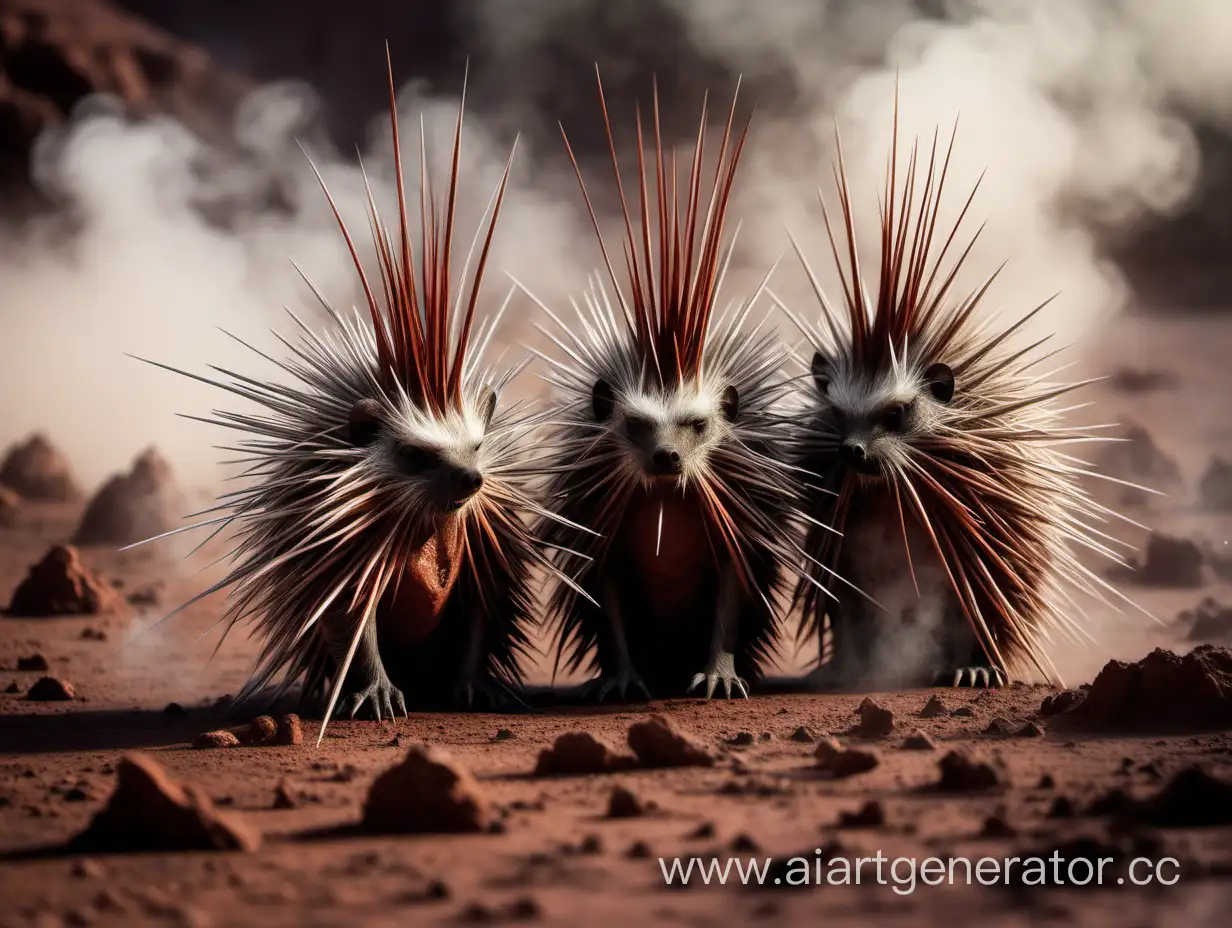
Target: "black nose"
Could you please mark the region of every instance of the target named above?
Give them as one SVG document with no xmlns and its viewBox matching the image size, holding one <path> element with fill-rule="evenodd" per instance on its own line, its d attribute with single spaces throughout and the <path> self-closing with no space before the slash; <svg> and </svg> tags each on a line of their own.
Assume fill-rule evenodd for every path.
<svg viewBox="0 0 1232 928">
<path fill-rule="evenodd" d="M 653 454 L 652 461 L 655 474 L 672 475 L 681 473 L 681 463 L 679 454 L 675 449 L 659 448 Z"/>
<path fill-rule="evenodd" d="M 465 499 L 477 492 L 483 485 L 483 476 L 476 470 L 469 468 L 459 468 L 453 472 L 451 482 L 456 495 L 460 499 Z"/>
<path fill-rule="evenodd" d="M 866 447 L 863 443 L 855 441 L 846 441 L 841 447 L 841 453 L 843 458 L 850 463 L 860 464 L 865 462 L 868 456 Z"/>
</svg>

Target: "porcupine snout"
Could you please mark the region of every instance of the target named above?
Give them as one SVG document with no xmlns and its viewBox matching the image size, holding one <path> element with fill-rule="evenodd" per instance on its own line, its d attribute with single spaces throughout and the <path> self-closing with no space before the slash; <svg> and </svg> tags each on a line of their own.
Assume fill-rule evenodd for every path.
<svg viewBox="0 0 1232 928">
<path fill-rule="evenodd" d="M 868 450 L 864 442 L 853 439 L 849 439 L 842 442 L 840 453 L 845 463 L 852 465 L 859 466 L 865 464 L 868 459 Z"/>
<path fill-rule="evenodd" d="M 482 474 L 473 468 L 465 467 L 459 467 L 451 470 L 447 480 L 455 500 L 461 503 L 476 493 L 482 488 L 484 480 Z"/>
<path fill-rule="evenodd" d="M 681 455 L 676 449 L 668 447 L 658 447 L 652 454 L 652 466 L 654 474 L 660 476 L 670 476 L 679 475 L 682 471 Z"/>
</svg>

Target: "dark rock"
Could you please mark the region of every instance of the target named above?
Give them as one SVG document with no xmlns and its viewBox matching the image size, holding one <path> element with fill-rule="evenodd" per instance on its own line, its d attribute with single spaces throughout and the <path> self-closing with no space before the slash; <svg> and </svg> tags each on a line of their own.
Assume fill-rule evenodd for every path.
<svg viewBox="0 0 1232 928">
<path fill-rule="evenodd" d="M 473 832 L 486 831 L 493 817 L 486 798 L 474 777 L 442 750 L 423 744 L 411 746 L 403 762 L 376 777 L 365 802 L 362 823 L 365 830 L 382 833 L 415 834 Z"/>
<path fill-rule="evenodd" d="M 17 665 L 17 670 L 25 672 L 46 672 L 50 670 L 50 663 L 43 654 L 35 654 L 30 656 L 18 658 Z"/>
<path fill-rule="evenodd" d="M 859 707 L 860 722 L 852 732 L 859 737 L 874 739 L 885 737 L 894 730 L 894 716 L 891 711 L 881 706 L 870 698 L 866 698 Z"/>
<path fill-rule="evenodd" d="M 794 742 L 801 743 L 810 744 L 814 743 L 818 740 L 819 736 L 815 731 L 805 726 L 799 726 L 792 734 L 789 739 Z"/>
<path fill-rule="evenodd" d="M 618 785 L 612 789 L 609 799 L 607 816 L 614 819 L 639 817 L 645 814 L 647 809 L 638 796 L 624 786 Z"/>
<path fill-rule="evenodd" d="M 76 698 L 75 690 L 71 684 L 66 681 L 51 677 L 42 677 L 28 691 L 25 698 L 30 701 L 70 701 Z"/>
<path fill-rule="evenodd" d="M 928 700 L 920 713 L 920 717 L 925 718 L 931 718 L 938 717 L 948 714 L 948 709 L 938 695 L 933 694 Z"/>
<path fill-rule="evenodd" d="M 1045 697 L 1038 710 L 1041 716 L 1053 716 L 1068 712 L 1082 702 L 1086 697 L 1086 690 L 1066 690 Z"/>
<path fill-rule="evenodd" d="M 845 778 L 870 771 L 879 765 L 879 758 L 876 752 L 870 749 L 844 748 L 833 738 L 823 738 L 819 743 L 814 755 L 817 760 L 817 768 L 835 778 Z"/>
<path fill-rule="evenodd" d="M 976 756 L 962 751 L 954 750 L 946 754 L 939 763 L 940 777 L 935 787 L 940 791 L 958 793 L 988 791 L 1008 785 L 1008 778 L 1000 764 L 990 761 L 983 760 Z"/>
<path fill-rule="evenodd" d="M 843 829 L 864 828 L 875 828 L 884 826 L 886 820 L 884 808 L 881 803 L 875 800 L 867 801 L 857 812 L 841 812 L 838 822 L 838 827 Z"/>
<path fill-rule="evenodd" d="M 568 776 L 604 773 L 617 768 L 618 757 L 609 746 L 589 733 L 578 731 L 561 734 L 550 748 L 541 751 L 534 772 L 534 776 Z"/>
<path fill-rule="evenodd" d="M 31 567 L 29 573 L 15 591 L 7 613 L 14 617 L 44 617 L 66 615 L 90 615 L 123 614 L 128 606 L 115 588 L 99 575 L 85 568 L 76 549 L 72 547 L 56 545 L 52 547 L 42 561 Z"/>
<path fill-rule="evenodd" d="M 924 731 L 917 729 L 904 740 L 902 747 L 908 750 L 916 750 L 931 751 L 936 749 L 936 742 Z"/>
<path fill-rule="evenodd" d="M 714 758 L 704 747 L 688 734 L 679 730 L 665 716 L 653 715 L 647 720 L 635 723 L 628 730 L 628 743 L 642 765 L 648 768 L 662 768 L 704 766 L 713 766 Z"/>
</svg>

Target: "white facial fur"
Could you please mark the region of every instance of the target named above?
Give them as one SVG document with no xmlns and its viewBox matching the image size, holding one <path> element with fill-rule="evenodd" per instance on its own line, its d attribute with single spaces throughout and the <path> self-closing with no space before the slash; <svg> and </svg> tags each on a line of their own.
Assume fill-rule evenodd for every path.
<svg viewBox="0 0 1232 928">
<path fill-rule="evenodd" d="M 365 401 L 358 405 L 351 421 L 359 420 L 360 426 L 351 426 L 354 443 L 366 449 L 366 465 L 379 475 L 383 484 L 396 486 L 416 503 L 437 511 L 455 511 L 473 500 L 482 489 L 486 460 L 484 441 L 495 405 L 495 394 L 485 390 L 465 397 L 461 410 L 451 409 L 438 416 L 417 408 L 404 397 L 394 408 Z"/>
<path fill-rule="evenodd" d="M 732 424 L 724 407 L 724 392 L 722 387 L 702 383 L 665 391 L 653 390 L 614 391 L 610 414 L 601 420 L 616 439 L 630 467 L 645 481 L 666 480 L 688 481 L 704 471 L 709 453 L 732 435 Z M 736 395 L 733 390 L 726 394 L 729 400 Z"/>
</svg>

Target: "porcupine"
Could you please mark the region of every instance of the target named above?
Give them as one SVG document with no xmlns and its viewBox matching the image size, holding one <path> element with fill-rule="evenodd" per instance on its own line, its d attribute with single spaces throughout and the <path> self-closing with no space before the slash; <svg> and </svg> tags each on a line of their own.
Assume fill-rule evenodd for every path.
<svg viewBox="0 0 1232 928">
<path fill-rule="evenodd" d="M 477 232 L 456 284 L 450 280 L 465 88 L 454 134 L 444 215 L 421 163 L 419 271 L 409 225 L 391 64 L 389 94 L 398 213 L 398 242 L 382 224 L 370 187 L 367 200 L 381 280 L 374 287 L 346 224 L 318 173 L 366 297 L 368 319 L 342 315 L 307 281 L 333 325 L 320 335 L 292 315 L 302 332 L 298 342 L 282 339 L 291 359 L 272 361 L 293 379 L 288 386 L 226 371 L 231 383 L 184 373 L 262 405 L 265 415 L 219 413 L 213 421 L 256 437 L 241 443 L 252 484 L 223 498 L 200 525 L 237 530 L 229 574 L 189 603 L 227 588 L 232 602 L 219 624 L 251 619 L 265 642 L 254 675 L 240 695 L 241 702 L 264 691 L 281 675 L 277 696 L 299 681 L 306 707 L 325 711 L 321 734 L 335 710 L 353 717 L 366 706 L 378 719 L 406 713 L 406 698 L 432 703 L 453 694 L 470 706 L 477 695 L 500 701 L 516 692 L 532 609 L 529 576 L 535 565 L 554 570 L 527 522 L 545 513 L 528 488 L 535 477 L 523 440 L 536 423 L 521 405 L 498 408 L 498 395 L 517 369 L 496 373 L 480 365 L 504 306 L 486 323 L 474 325 L 480 289 L 506 189 L 516 142 Z M 478 248 L 478 259 L 466 293 L 467 275 Z"/>
<path fill-rule="evenodd" d="M 1097 428 L 1066 428 L 1054 400 L 1092 382 L 1058 383 L 1038 366 L 1057 352 L 1040 352 L 1048 337 L 1021 348 L 1011 342 L 1051 299 L 999 330 L 976 316 L 997 273 L 961 300 L 950 298 L 955 278 L 979 232 L 953 261 L 946 259 L 979 186 L 978 181 L 941 246 L 935 249 L 939 209 L 955 136 L 940 161 L 937 133 L 921 180 L 918 142 L 898 183 L 898 103 L 881 217 L 881 255 L 873 297 L 858 253 L 841 143 L 835 172 L 846 242 L 839 245 L 819 190 L 824 221 L 843 290 L 844 310 L 835 310 L 793 238 L 822 310 L 819 323 L 810 324 L 786 307 L 813 346 L 796 449 L 803 468 L 813 473 L 808 511 L 817 518 L 804 540 L 810 582 L 798 583 L 794 598 L 804 606 L 801 632 L 821 634 L 828 618 L 832 659 L 812 675 L 815 682 L 838 686 L 1003 684 L 1011 673 L 1032 672 L 1060 682 L 1045 647 L 1055 631 L 1084 638 L 1077 593 L 1118 608 L 1133 603 L 1078 560 L 1072 548 L 1087 548 L 1123 565 L 1117 541 L 1090 523 L 1126 518 L 1096 503 L 1078 482 L 1082 476 L 1099 476 L 1090 465 L 1061 451 L 1068 443 L 1099 440 Z"/>
<path fill-rule="evenodd" d="M 779 458 L 776 407 L 787 386 L 779 373 L 788 356 L 762 325 L 745 325 L 766 282 L 747 300 L 715 318 L 715 306 L 734 242 L 725 237 L 727 207 L 748 127 L 733 137 L 736 103 L 734 96 L 709 190 L 704 190 L 705 104 L 687 181 L 677 188 L 675 158 L 664 154 L 656 88 L 654 104 L 655 204 L 651 207 L 640 108 L 637 114 L 640 233 L 635 235 L 601 81 L 595 76 L 624 220 L 628 281 L 618 280 L 568 136 L 564 140 L 599 240 L 616 305 L 599 279 L 592 278 L 573 330 L 540 301 L 555 330 L 543 328 L 564 357 L 543 357 L 551 365 L 547 377 L 558 393 L 551 456 L 555 468 L 548 501 L 562 518 L 545 526 L 545 535 L 557 551 L 560 573 L 577 579 L 578 587 L 558 584 L 549 603 L 549 621 L 555 626 L 557 663 L 577 671 L 591 654 L 592 692 L 601 700 L 610 693 L 676 696 L 704 685 L 708 699 L 722 683 L 724 694 L 748 695 L 778 631 L 775 598 L 783 566 L 794 559 L 784 540 L 783 524 L 798 502 L 788 470 Z M 571 525 L 583 525 L 597 534 L 588 536 Z"/>
</svg>

